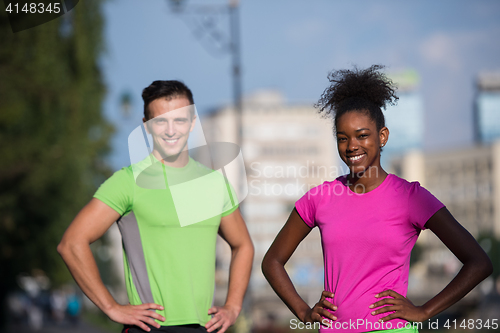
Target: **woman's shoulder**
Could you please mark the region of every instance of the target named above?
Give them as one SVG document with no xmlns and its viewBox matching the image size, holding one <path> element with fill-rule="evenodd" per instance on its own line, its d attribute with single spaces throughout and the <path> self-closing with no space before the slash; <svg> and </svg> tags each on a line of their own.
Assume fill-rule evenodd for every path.
<svg viewBox="0 0 500 333">
<path fill-rule="evenodd" d="M 419 181 L 409 181 L 394 174 L 388 174 L 391 178 L 391 187 L 398 192 L 403 193 L 408 193 L 410 194 L 415 192 L 418 191 L 423 188 Z"/>
<path fill-rule="evenodd" d="M 327 181 L 325 181 L 321 184 L 316 187 L 326 188 L 334 186 L 347 186 L 347 176 L 349 175 L 345 174 L 347 175 L 342 175 L 333 180 Z"/>
<path fill-rule="evenodd" d="M 332 189 L 336 188 L 338 186 L 347 186 L 344 184 L 346 184 L 345 180 L 347 175 L 342 175 L 344 176 L 340 176 L 333 180 L 329 181 L 325 181 L 322 183 L 316 186 L 311 187 L 305 194 L 306 195 L 310 197 L 311 196 L 323 196 L 332 193 Z"/>
</svg>

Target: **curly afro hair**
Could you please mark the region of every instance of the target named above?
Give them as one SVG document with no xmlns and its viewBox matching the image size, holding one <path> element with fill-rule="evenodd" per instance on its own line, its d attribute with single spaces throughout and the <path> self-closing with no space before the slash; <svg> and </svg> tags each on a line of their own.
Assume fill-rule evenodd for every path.
<svg viewBox="0 0 500 333">
<path fill-rule="evenodd" d="M 319 101 L 315 106 L 319 108 L 319 112 L 325 116 L 333 116 L 336 129 L 338 119 L 345 113 L 352 111 L 366 112 L 376 124 L 377 130 L 382 129 L 385 125 L 385 118 L 380 108 L 385 108 L 387 104 L 394 105 L 398 99 L 395 93 L 395 88 L 392 81 L 379 71 L 385 67 L 380 65 L 372 65 L 371 67 L 361 70 L 356 67 L 352 70 L 339 70 L 329 73 L 328 78 L 331 84 L 323 93 Z"/>
</svg>

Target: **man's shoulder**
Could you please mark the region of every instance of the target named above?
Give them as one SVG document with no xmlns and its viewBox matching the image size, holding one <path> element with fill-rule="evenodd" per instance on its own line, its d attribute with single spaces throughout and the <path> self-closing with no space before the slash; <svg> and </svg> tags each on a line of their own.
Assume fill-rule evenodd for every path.
<svg viewBox="0 0 500 333">
<path fill-rule="evenodd" d="M 119 181 L 133 181 L 133 172 L 131 166 L 126 166 L 128 167 L 123 167 L 120 169 L 114 172 L 106 181 Z"/>
</svg>

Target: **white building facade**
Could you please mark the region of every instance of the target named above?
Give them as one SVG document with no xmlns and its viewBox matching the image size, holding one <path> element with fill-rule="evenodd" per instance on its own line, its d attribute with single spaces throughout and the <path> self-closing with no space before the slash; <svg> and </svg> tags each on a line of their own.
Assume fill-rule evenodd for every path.
<svg viewBox="0 0 500 333">
<path fill-rule="evenodd" d="M 294 208 L 294 203 L 311 188 L 345 173 L 338 165 L 338 155 L 332 129 L 332 120 L 322 118 L 312 105 L 287 105 L 279 93 L 274 91 L 261 91 L 244 99 L 242 118 L 242 151 L 246 169 L 248 188 L 248 195 L 241 205 L 242 211 L 255 247 L 255 257 L 249 290 L 246 296 L 249 300 L 253 322 L 262 324 L 271 316 L 283 321 L 293 317 L 292 313 L 287 309 L 268 284 L 261 271 L 262 258 Z M 314 228 L 310 235 L 303 241 L 286 266 L 286 268 L 300 295 L 311 305 L 315 304 L 320 298 L 323 287 L 323 260 L 319 232 Z M 235 141 L 236 132 L 234 108 L 226 107 L 217 110 L 206 116 L 202 116 L 203 129 L 208 142 Z M 221 302 L 225 296 L 230 252 L 226 244 L 218 242 L 218 273 L 216 298 Z"/>
<path fill-rule="evenodd" d="M 442 202 L 456 219 L 460 223 L 477 239 L 482 239 L 493 237 L 500 240 L 500 141 L 496 141 L 491 144 L 474 146 L 456 150 L 425 153 L 418 151 L 411 152 L 393 160 L 391 164 L 391 171 L 410 181 L 418 181 Z M 420 261 L 410 269 L 409 295 L 426 300 L 435 295 L 454 277 L 462 265 L 456 258 L 431 231 L 423 231 L 420 236 L 417 243 L 423 250 Z M 500 289 L 500 281 L 493 281 L 489 278 L 467 296 L 472 301 L 495 288 Z M 488 252 L 488 241 L 479 244 Z"/>
</svg>

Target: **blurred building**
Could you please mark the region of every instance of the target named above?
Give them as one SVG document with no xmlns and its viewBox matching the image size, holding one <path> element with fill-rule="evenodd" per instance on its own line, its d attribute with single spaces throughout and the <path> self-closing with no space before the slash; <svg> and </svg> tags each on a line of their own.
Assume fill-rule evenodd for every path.
<svg viewBox="0 0 500 333">
<path fill-rule="evenodd" d="M 490 143 L 495 140 L 500 138 L 500 72 L 489 72 L 478 75 L 476 89 L 476 96 L 474 106 L 474 135 L 476 143 Z"/>
<path fill-rule="evenodd" d="M 382 162 L 384 167 L 388 167 L 392 158 L 397 155 L 410 150 L 419 150 L 423 148 L 424 126 L 424 108 L 423 99 L 418 90 L 418 86 L 420 79 L 418 73 L 414 70 L 409 69 L 407 70 L 388 72 L 388 76 L 398 86 L 397 93 L 399 99 L 396 106 L 388 106 L 384 113 L 386 121 L 386 125 L 390 132 L 388 142 L 384 148 Z"/>
<path fill-rule="evenodd" d="M 425 153 L 414 151 L 394 159 L 391 164 L 391 171 L 410 181 L 418 181 L 441 201 L 445 204 L 452 214 L 474 237 L 495 235 L 500 240 L 500 140 L 488 145 L 476 146 L 459 150 Z M 451 279 L 462 265 L 432 232 L 423 231 L 416 243 L 423 247 L 422 260 L 411 268 L 410 275 L 409 294 L 426 299 L 437 294 Z M 476 288 L 469 296 L 473 298 L 478 295 L 480 288 Z"/>
<path fill-rule="evenodd" d="M 264 323 L 270 318 L 284 320 L 293 316 L 276 295 L 267 282 L 261 272 L 262 258 L 294 208 L 294 203 L 308 190 L 326 180 L 331 180 L 344 173 L 337 165 L 337 152 L 333 136 L 331 121 L 321 118 L 312 105 L 287 105 L 281 94 L 275 91 L 261 91 L 244 98 L 242 120 L 242 150 L 246 168 L 249 194 L 241 205 L 243 214 L 255 246 L 255 257 L 249 290 L 247 294 L 254 323 Z M 319 231 L 315 228 L 301 244 L 290 260 L 286 267 L 300 295 L 311 305 L 315 304 L 320 298 L 323 287 L 323 264 Z M 222 141 L 235 142 L 236 130 L 234 109 L 230 107 L 222 107 L 201 118 L 207 142 Z M 217 275 L 216 302 L 223 303 L 226 292 L 230 255 L 229 247 L 223 242 L 219 242 L 217 252 L 218 264 Z"/>
</svg>

